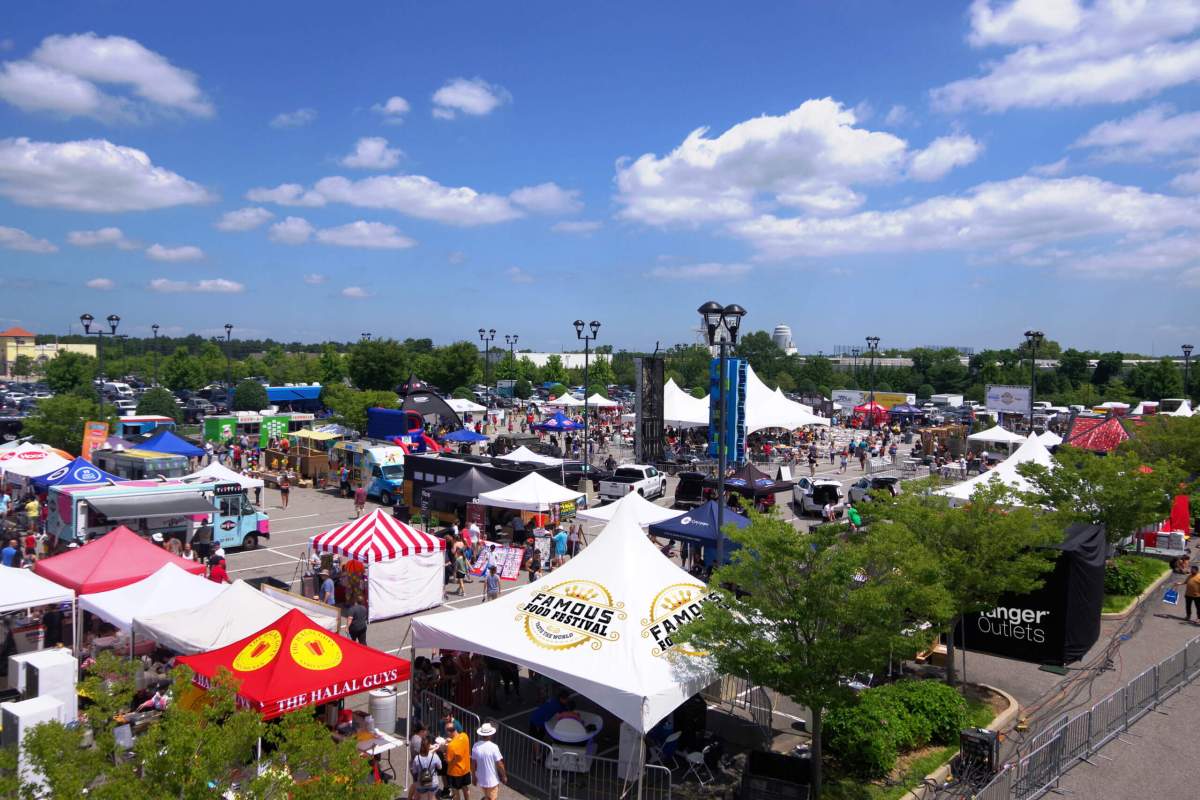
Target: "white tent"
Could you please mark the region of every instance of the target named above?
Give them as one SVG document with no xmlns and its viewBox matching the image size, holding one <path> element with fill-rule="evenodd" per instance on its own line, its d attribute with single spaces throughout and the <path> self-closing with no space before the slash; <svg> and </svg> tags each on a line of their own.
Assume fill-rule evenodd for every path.
<svg viewBox="0 0 1200 800">
<path fill-rule="evenodd" d="M 768 388 L 754 372 L 751 367 L 747 366 L 746 393 L 746 434 L 769 428 L 776 428 L 791 430 L 810 425 L 830 425 L 830 420 L 812 414 L 811 408 L 795 402 Z"/>
<path fill-rule="evenodd" d="M 458 610 L 418 617 L 411 622 L 413 647 L 465 650 L 514 662 L 578 691 L 643 734 L 716 677 L 710 662 L 669 637 L 671 631 L 703 610 L 704 586 L 656 550 L 637 523 L 635 505 L 622 506 L 602 533 L 580 554 L 541 580 L 502 595 L 498 600 Z"/>
<path fill-rule="evenodd" d="M 790 401 L 782 391 L 781 387 L 777 387 L 775 391 L 776 396 L 788 402 L 794 402 L 796 401 Z M 813 407 L 802 403 L 796 402 L 795 404 L 800 408 L 809 413 L 814 413 Z"/>
<path fill-rule="evenodd" d="M 664 423 L 671 426 L 682 427 L 708 426 L 710 414 L 708 397 L 695 398 L 677 386 L 673 379 L 669 379 L 664 386 L 663 395 Z"/>
<path fill-rule="evenodd" d="M 620 403 L 604 397 L 597 392 L 590 396 L 587 400 L 588 405 L 593 408 L 616 408 L 620 406 Z"/>
<path fill-rule="evenodd" d="M 197 471 L 185 476 L 180 479 L 185 482 L 213 483 L 236 483 L 247 489 L 264 488 L 264 481 L 237 472 L 215 461 Z"/>
<path fill-rule="evenodd" d="M 459 414 L 466 413 L 481 413 L 487 410 L 485 407 L 479 404 L 469 400 L 457 398 L 451 398 L 446 401 L 450 408 Z"/>
<path fill-rule="evenodd" d="M 552 507 L 568 502 L 576 502 L 583 498 L 582 493 L 552 482 L 538 473 L 532 472 L 523 478 L 507 486 L 483 493 L 477 499 L 478 503 L 488 506 L 529 511 L 547 512 Z"/>
<path fill-rule="evenodd" d="M 1183 417 L 1190 417 L 1194 414 L 1190 401 L 1185 399 L 1181 401 L 1179 406 L 1175 410 L 1168 412 L 1164 412 L 1164 416 Z"/>
<path fill-rule="evenodd" d="M 646 499 L 640 494 L 636 492 L 631 492 L 619 500 L 591 509 L 582 510 L 577 513 L 577 517 L 584 520 L 604 522 L 609 522 L 618 511 L 626 506 L 633 506 L 633 515 L 640 526 L 645 527 L 672 518 L 679 516 L 679 510 L 666 508 Z"/>
<path fill-rule="evenodd" d="M 71 463 L 45 445 L 24 442 L 17 446 L 0 451 L 0 473 L 6 482 L 25 483 L 31 478 L 47 474 Z"/>
<path fill-rule="evenodd" d="M 961 483 L 937 491 L 937 493 L 959 501 L 967 501 L 975 489 L 989 481 L 998 480 L 1018 491 L 1031 491 L 1033 487 L 1026 479 L 1017 472 L 1017 466 L 1023 463 L 1037 463 L 1050 468 L 1054 465 L 1053 457 L 1036 435 L 1031 434 L 1014 453 L 991 470 Z"/>
<path fill-rule="evenodd" d="M 548 400 L 542 404 L 548 406 L 570 408 L 581 407 L 585 404 L 580 400 L 578 400 L 568 393 L 560 397 L 553 400 Z"/>
<path fill-rule="evenodd" d="M 973 442 L 1011 445 L 1024 443 L 1025 438 L 1005 428 L 999 426 L 995 426 L 986 430 L 970 434 L 967 440 Z"/>
<path fill-rule="evenodd" d="M 559 466 L 563 463 L 563 459 L 543 455 L 535 452 L 522 445 L 509 453 L 496 458 L 503 460 L 518 462 L 537 463 L 552 466 Z"/>
<path fill-rule="evenodd" d="M 265 628 L 295 606 L 267 596 L 241 580 L 224 587 L 222 592 L 204 606 L 145 616 L 137 615 L 133 621 L 134 635 L 148 637 L 170 650 L 183 654 L 192 654 L 210 651 L 247 637 Z M 301 609 L 318 625 L 335 633 L 338 628 L 338 616 L 315 616 L 308 607 Z"/>
<path fill-rule="evenodd" d="M 1052 431 L 1048 430 L 1038 435 L 1038 440 L 1047 448 L 1061 444 L 1063 440 L 1062 437 Z"/>
<path fill-rule="evenodd" d="M 27 569 L 0 566 L 0 613 L 65 602 L 74 602 L 75 596 L 73 591 L 38 575 Z"/>
<path fill-rule="evenodd" d="M 201 606 L 210 602 L 224 590 L 224 586 L 197 575 L 189 573 L 174 564 L 168 563 L 151 575 L 141 580 L 113 590 L 79 596 L 79 607 L 96 615 L 125 632 L 131 629 L 135 615 L 145 613 L 164 613 Z"/>
</svg>

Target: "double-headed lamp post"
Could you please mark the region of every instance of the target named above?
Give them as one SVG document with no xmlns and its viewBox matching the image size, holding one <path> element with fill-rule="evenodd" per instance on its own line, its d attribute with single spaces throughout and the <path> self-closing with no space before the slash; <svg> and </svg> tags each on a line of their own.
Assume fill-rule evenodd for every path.
<svg viewBox="0 0 1200 800">
<path fill-rule="evenodd" d="M 577 319 L 573 324 L 576 330 L 577 338 L 585 343 L 584 396 L 584 437 L 583 460 L 585 465 L 584 470 L 590 469 L 590 451 L 588 402 L 590 342 L 596 339 L 601 325 L 599 321 L 593 320 L 587 324 L 590 334 L 584 334 L 585 324 L 583 320 Z"/>
<path fill-rule="evenodd" d="M 1038 347 L 1044 338 L 1044 333 L 1037 330 L 1027 330 L 1024 334 L 1029 345 L 1031 365 L 1031 378 L 1029 412 L 1030 419 L 1029 421 L 1031 434 L 1034 427 L 1034 402 L 1036 390 L 1036 360 Z"/>
<path fill-rule="evenodd" d="M 736 303 L 724 306 L 714 301 L 708 301 L 698 308 L 706 329 L 709 345 L 719 345 L 719 372 L 717 424 L 718 450 L 717 550 L 716 567 L 724 565 L 725 539 L 723 531 L 725 502 L 725 484 L 727 465 L 726 413 L 727 405 L 727 378 L 726 371 L 727 351 L 729 344 L 736 344 L 738 331 L 746 310 Z M 725 328 L 727 335 L 718 335 L 721 327 Z"/>
<path fill-rule="evenodd" d="M 371 340 L 372 336 L 371 332 L 362 332 L 360 335 L 362 341 L 366 342 Z"/>
<path fill-rule="evenodd" d="M 1194 348 L 1192 344 L 1185 344 L 1181 346 L 1184 357 L 1185 365 L 1184 388 L 1184 394 L 1190 405 L 1190 359 Z"/>
<path fill-rule="evenodd" d="M 487 393 L 488 403 L 490 408 L 491 390 L 489 379 L 490 343 L 495 339 L 496 333 L 495 329 L 490 329 L 486 330 L 481 327 L 478 331 L 481 341 L 485 346 L 484 373 L 484 381 Z"/>
<path fill-rule="evenodd" d="M 154 342 L 154 349 L 153 382 L 156 388 L 159 383 L 159 349 L 157 344 L 158 334 L 160 328 L 159 324 L 155 323 L 151 325 Z"/>
<path fill-rule="evenodd" d="M 101 328 L 92 331 L 92 325 L 96 319 L 90 314 L 86 313 L 79 316 L 85 335 L 93 335 L 98 337 L 98 371 L 101 384 L 99 394 L 99 405 L 100 417 L 104 418 L 104 389 L 103 385 L 104 379 L 103 342 L 105 336 L 113 337 L 117 336 L 117 329 L 121 318 L 115 314 L 110 314 L 106 319 L 110 329 L 106 331 Z"/>
<path fill-rule="evenodd" d="M 223 326 L 226 333 L 225 341 L 226 341 L 227 381 L 227 399 L 231 409 L 233 403 L 232 394 L 233 384 L 232 386 L 231 357 L 231 334 L 233 327 L 231 323 L 227 323 Z"/>
<path fill-rule="evenodd" d="M 515 371 L 515 346 L 519 337 L 517 334 L 506 334 L 505 339 L 510 351 L 510 360 Z"/>
<path fill-rule="evenodd" d="M 871 429 L 874 429 L 875 413 L 875 380 L 876 376 L 875 365 L 875 360 L 877 355 L 880 339 L 878 336 L 868 336 L 865 338 L 870 357 L 870 364 L 869 368 L 870 372 L 870 410 L 869 410 L 871 425 Z"/>
</svg>

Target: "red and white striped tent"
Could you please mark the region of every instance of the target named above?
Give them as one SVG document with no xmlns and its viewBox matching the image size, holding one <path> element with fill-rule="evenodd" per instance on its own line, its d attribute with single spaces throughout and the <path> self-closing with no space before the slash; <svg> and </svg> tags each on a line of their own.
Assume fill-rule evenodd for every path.
<svg viewBox="0 0 1200 800">
<path fill-rule="evenodd" d="M 362 562 L 367 567 L 368 609 L 369 619 L 373 621 L 412 613 L 439 605 L 443 601 L 444 556 L 445 544 L 442 539 L 402 523 L 379 508 L 368 515 L 312 537 L 309 542 L 312 553 L 330 553 Z"/>
</svg>

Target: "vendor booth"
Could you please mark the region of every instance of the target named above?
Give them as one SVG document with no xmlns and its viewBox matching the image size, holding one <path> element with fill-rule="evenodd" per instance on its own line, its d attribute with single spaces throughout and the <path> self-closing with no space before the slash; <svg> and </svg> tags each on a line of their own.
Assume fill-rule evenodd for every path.
<svg viewBox="0 0 1200 800">
<path fill-rule="evenodd" d="M 1028 492 L 1033 490 L 1032 484 L 1018 472 L 1017 467 L 1024 463 L 1036 463 L 1051 469 L 1055 464 L 1052 456 L 1036 435 L 1031 434 L 1015 452 L 991 470 L 982 473 L 970 479 L 946 488 L 937 490 L 937 494 L 950 497 L 955 504 L 968 501 L 976 488 L 991 481 L 998 481 L 1019 492 Z"/>
<path fill-rule="evenodd" d="M 1025 437 L 1000 426 L 995 426 L 985 430 L 970 434 L 967 439 L 970 444 L 977 447 L 981 445 L 1003 445 L 1008 449 L 1015 445 L 1020 445 L 1025 441 Z"/>
<path fill-rule="evenodd" d="M 708 501 L 701 506 L 663 521 L 650 525 L 649 530 L 650 534 L 684 542 L 702 548 L 704 565 L 711 565 L 715 559 L 718 528 L 717 521 L 717 505 L 715 501 Z M 732 525 L 739 529 L 744 528 L 751 522 L 748 518 L 728 508 L 724 511 L 723 519 L 725 526 Z M 726 562 L 732 552 L 740 547 L 738 543 L 726 537 Z"/>
<path fill-rule="evenodd" d="M 199 470 L 179 479 L 186 483 L 207 483 L 236 484 L 247 490 L 262 489 L 265 481 L 235 471 L 218 462 L 214 461 Z"/>
<path fill-rule="evenodd" d="M 537 453 L 523 445 L 507 453 L 496 457 L 499 460 L 529 463 L 535 463 L 548 466 L 560 466 L 564 463 L 564 459 L 558 458 Z"/>
<path fill-rule="evenodd" d="M 51 486 L 82 485 L 110 483 L 122 480 L 116 476 L 100 469 L 81 457 L 78 457 L 66 465 L 46 474 L 37 476 L 32 479 L 33 488 L 40 493 L 46 493 Z"/>
<path fill-rule="evenodd" d="M 14 447 L 9 447 L 0 452 L 0 476 L 5 484 L 23 486 L 28 485 L 35 477 L 51 473 L 70 464 L 70 460 L 64 457 L 54 450 L 46 446 L 24 442 Z"/>
<path fill-rule="evenodd" d="M 220 671 L 227 671 L 237 684 L 238 705 L 258 711 L 265 720 L 305 707 L 332 702 L 346 696 L 382 688 L 407 680 L 411 674 L 409 661 L 373 649 L 317 627 L 298 610 L 291 610 L 270 625 L 244 638 L 213 651 L 180 657 L 176 661 L 193 669 L 195 685 L 207 690 Z"/>
<path fill-rule="evenodd" d="M 81 547 L 37 562 L 34 567 L 35 573 L 82 595 L 116 589 L 143 580 L 168 564 L 173 564 L 189 574 L 202 575 L 205 571 L 204 565 L 178 557 L 134 533 L 121 525 L 109 533 L 91 541 Z"/>
<path fill-rule="evenodd" d="M 578 512 L 577 517 L 582 520 L 606 523 L 611 521 L 618 509 L 633 506 L 633 516 L 642 527 L 648 526 L 679 516 L 679 510 L 664 507 L 646 499 L 640 493 L 632 492 L 621 499 L 595 508 L 587 509 Z"/>
<path fill-rule="evenodd" d="M 0 566 L 0 614 L 5 615 L 5 623 L 12 636 L 16 652 L 26 652 L 41 649 L 45 646 L 56 642 L 45 642 L 45 617 L 28 614 L 33 609 L 46 606 L 57 606 L 70 603 L 71 609 L 70 620 L 74 617 L 75 596 L 74 592 L 25 569 Z M 5 658 L 0 665 L 0 673 L 6 673 L 8 665 Z M 61 630 L 56 634 L 61 637 Z"/>
<path fill-rule="evenodd" d="M 1099 453 L 1106 453 L 1116 449 L 1121 443 L 1129 439 L 1130 435 L 1119 417 L 1088 417 L 1078 416 L 1073 421 L 1064 442 L 1066 445 Z"/>
<path fill-rule="evenodd" d="M 440 538 L 409 526 L 390 516 L 380 508 L 370 514 L 311 538 L 309 543 L 312 553 L 328 553 L 356 561 L 366 568 L 366 601 L 370 622 L 403 615 L 440 605 L 443 599 L 445 542 Z"/>
<path fill-rule="evenodd" d="M 436 485 L 426 490 L 434 506 L 444 508 L 449 507 L 456 511 L 463 508 L 481 494 L 503 488 L 504 483 L 486 475 L 474 466 L 470 469 L 445 483 Z"/>
<path fill-rule="evenodd" d="M 171 431 L 163 429 L 146 441 L 139 444 L 137 449 L 161 453 L 165 453 L 184 456 L 190 458 L 198 458 L 205 455 L 204 449 L 188 442 Z"/>
<path fill-rule="evenodd" d="M 539 423 L 535 423 L 532 427 L 535 430 L 539 430 L 547 432 L 564 432 L 579 431 L 585 429 L 583 424 L 567 417 L 561 412 L 557 412 Z"/>
<path fill-rule="evenodd" d="M 479 495 L 477 502 L 483 505 L 526 511 L 546 512 L 552 509 L 556 510 L 564 504 L 575 503 L 583 505 L 586 498 L 581 493 L 555 483 L 535 472 L 532 472 L 514 483 Z"/>
<path fill-rule="evenodd" d="M 221 594 L 225 587 L 200 575 L 187 572 L 174 564 L 168 563 L 148 577 L 134 583 L 112 590 L 80 595 L 78 602 L 80 609 L 90 612 L 124 632 L 132 631 L 134 616 L 149 612 L 162 613 L 204 606 Z"/>
</svg>

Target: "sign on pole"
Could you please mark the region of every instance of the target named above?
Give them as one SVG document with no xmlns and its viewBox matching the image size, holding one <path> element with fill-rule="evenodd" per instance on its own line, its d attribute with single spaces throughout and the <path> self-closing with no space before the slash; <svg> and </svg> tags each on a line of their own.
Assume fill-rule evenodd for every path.
<svg viewBox="0 0 1200 800">
<path fill-rule="evenodd" d="M 986 390 L 986 400 L 985 404 L 987 409 L 1004 413 L 1017 413 L 1025 415 L 1029 414 L 1030 400 L 1030 386 L 998 385 L 987 385 Z"/>
<path fill-rule="evenodd" d="M 109 429 L 107 421 L 86 421 L 81 447 L 81 457 L 90 462 L 94 450 L 103 445 L 108 436 Z"/>
</svg>

